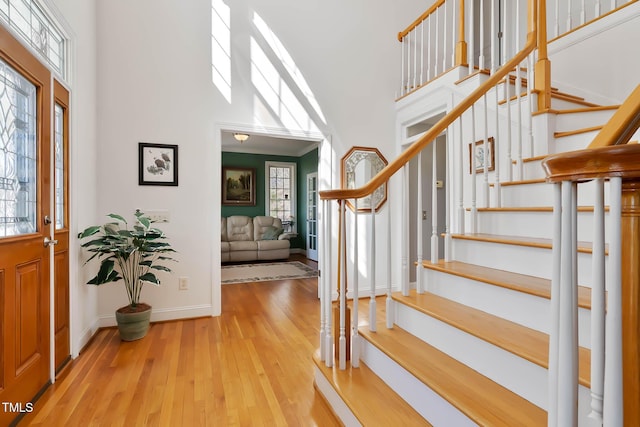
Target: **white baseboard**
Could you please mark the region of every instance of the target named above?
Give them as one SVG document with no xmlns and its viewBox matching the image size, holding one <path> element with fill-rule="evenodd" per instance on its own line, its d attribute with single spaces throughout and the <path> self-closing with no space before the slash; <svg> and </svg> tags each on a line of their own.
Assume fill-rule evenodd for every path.
<svg viewBox="0 0 640 427">
<path fill-rule="evenodd" d="M 211 304 L 203 304 L 203 305 L 180 307 L 174 308 L 160 309 L 152 308 L 151 322 L 166 321 L 192 318 L 213 316 L 213 308 Z M 99 321 L 100 327 L 112 327 L 117 325 L 116 323 L 115 314 L 100 316 Z"/>
</svg>

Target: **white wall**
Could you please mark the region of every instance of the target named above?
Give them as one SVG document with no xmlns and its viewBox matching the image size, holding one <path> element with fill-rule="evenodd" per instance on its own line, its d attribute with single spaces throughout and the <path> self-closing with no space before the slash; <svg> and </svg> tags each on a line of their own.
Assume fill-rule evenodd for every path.
<svg viewBox="0 0 640 427">
<path fill-rule="evenodd" d="M 320 174 L 326 177 L 327 167 L 335 169 L 332 186 L 338 186 L 336 162 L 352 145 L 378 146 L 387 158 L 394 159 L 394 100 L 399 70 L 399 46 L 395 35 L 426 8 L 419 0 L 404 3 L 402 7 L 387 1 L 295 1 L 289 0 L 216 2 L 218 13 L 229 14 L 230 29 L 215 27 L 231 37 L 230 63 L 231 77 L 231 100 L 227 100 L 212 82 L 212 4 L 210 0 L 181 1 L 177 0 L 150 1 L 103 0 L 97 2 L 97 185 L 97 216 L 113 212 L 131 215 L 136 208 L 169 210 L 171 219 L 163 228 L 179 253 L 173 276 L 166 276 L 161 288 L 145 288 L 142 298 L 154 306 L 155 320 L 219 313 L 219 271 L 220 129 L 232 127 L 285 130 L 293 133 L 314 132 L 331 138 L 333 150 L 324 150 Z M 137 186 L 137 148 L 140 141 L 179 144 L 179 187 Z M 119 285 L 101 287 L 97 310 L 103 324 L 112 324 L 113 311 L 126 303 L 126 296 Z M 190 290 L 178 292 L 177 277 L 189 276 Z M 296 81 L 296 76 L 303 76 L 309 88 Z M 310 99 L 315 98 L 325 120 L 314 106 Z M 252 70 L 252 63 L 259 64 L 261 75 Z M 272 87 L 287 88 L 277 95 Z M 282 45 L 268 43 L 277 39 Z M 259 28 L 260 19 L 267 25 Z"/>
<path fill-rule="evenodd" d="M 96 175 L 97 133 L 96 53 L 95 1 L 57 0 L 46 1 L 63 26 L 71 40 L 72 53 L 71 57 L 69 83 L 71 90 L 70 106 L 72 111 L 70 126 L 71 190 L 72 196 L 70 200 L 71 232 L 71 249 L 70 284 L 72 340 L 71 351 L 74 356 L 94 333 L 98 327 L 97 316 L 98 310 L 97 289 L 84 285 L 89 276 L 87 270 L 78 268 L 83 264 L 79 253 L 77 240 L 73 238 L 79 230 L 96 221 L 97 194 L 98 180 Z"/>
<path fill-rule="evenodd" d="M 638 83 L 637 75 L 640 68 L 640 56 L 632 53 L 629 48 L 640 40 L 640 3 L 634 3 L 617 12 L 603 18 L 583 29 L 569 34 L 549 44 L 549 55 L 551 62 L 553 84 L 562 91 L 585 97 L 586 100 L 605 105 L 621 103 L 628 96 Z"/>
</svg>

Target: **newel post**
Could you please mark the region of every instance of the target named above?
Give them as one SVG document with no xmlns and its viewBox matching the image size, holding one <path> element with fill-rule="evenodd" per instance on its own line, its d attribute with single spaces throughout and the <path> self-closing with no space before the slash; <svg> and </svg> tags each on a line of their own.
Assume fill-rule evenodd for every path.
<svg viewBox="0 0 640 427">
<path fill-rule="evenodd" d="M 465 5 L 464 7 L 465 0 L 459 0 L 459 10 L 458 33 L 458 40 L 456 44 L 455 53 L 455 66 L 464 66 L 468 65 L 467 58 L 467 44 L 465 40 Z"/>
<path fill-rule="evenodd" d="M 551 107 L 551 65 L 548 56 L 547 47 L 546 0 L 538 0 L 538 6 L 535 14 L 534 25 L 537 25 L 537 35 L 538 59 L 535 65 L 535 70 L 534 87 L 538 95 L 538 111 L 546 110 Z"/>
<path fill-rule="evenodd" d="M 640 314 L 639 310 L 640 300 L 640 178 L 623 181 L 622 192 L 622 216 L 621 221 L 622 249 L 621 253 L 622 257 L 622 332 L 623 354 L 623 410 L 625 426 L 640 426 L 640 344 L 639 340 L 640 330 Z"/>
</svg>

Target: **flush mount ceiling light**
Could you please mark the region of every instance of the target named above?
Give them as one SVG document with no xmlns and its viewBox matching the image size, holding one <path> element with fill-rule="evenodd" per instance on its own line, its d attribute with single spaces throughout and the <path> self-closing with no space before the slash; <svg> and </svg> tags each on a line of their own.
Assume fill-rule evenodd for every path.
<svg viewBox="0 0 640 427">
<path fill-rule="evenodd" d="M 234 133 L 234 138 L 241 143 L 245 141 L 249 138 L 249 135 L 244 133 Z"/>
</svg>

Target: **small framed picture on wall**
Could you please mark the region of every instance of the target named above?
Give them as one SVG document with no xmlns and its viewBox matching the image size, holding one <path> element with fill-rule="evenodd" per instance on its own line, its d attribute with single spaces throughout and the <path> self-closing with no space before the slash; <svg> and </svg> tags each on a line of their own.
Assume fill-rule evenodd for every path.
<svg viewBox="0 0 640 427">
<path fill-rule="evenodd" d="M 175 145 L 139 142 L 139 185 L 178 186 L 178 146 Z"/>
</svg>

